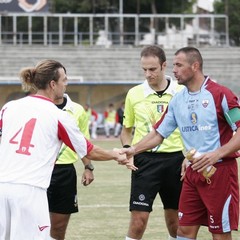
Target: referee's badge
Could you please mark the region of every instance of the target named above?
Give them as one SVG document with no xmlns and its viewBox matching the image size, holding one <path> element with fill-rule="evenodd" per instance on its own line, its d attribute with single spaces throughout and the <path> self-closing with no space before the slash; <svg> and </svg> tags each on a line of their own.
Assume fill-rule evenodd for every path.
<svg viewBox="0 0 240 240">
<path fill-rule="evenodd" d="M 164 111 L 164 105 L 162 103 L 161 105 L 157 105 L 157 110 L 159 113 L 163 113 Z"/>
</svg>

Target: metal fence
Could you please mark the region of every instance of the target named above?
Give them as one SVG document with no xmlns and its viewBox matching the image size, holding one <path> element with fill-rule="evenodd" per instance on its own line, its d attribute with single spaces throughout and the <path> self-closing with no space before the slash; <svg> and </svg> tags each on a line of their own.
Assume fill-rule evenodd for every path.
<svg viewBox="0 0 240 240">
<path fill-rule="evenodd" d="M 112 45 L 134 45 L 136 46 L 148 44 L 159 44 L 166 48 L 181 47 L 187 45 L 194 45 L 198 47 L 203 45 L 216 46 L 229 46 L 228 16 L 224 15 L 204 14 L 53 14 L 39 13 L 35 14 L 23 13 L 0 13 L 0 44 L 10 44 L 17 45 L 26 44 L 31 45 L 35 44 L 50 45 L 56 44 L 61 46 L 66 44 L 70 44 L 75 46 L 84 45 L 98 45 L 108 47 Z"/>
</svg>

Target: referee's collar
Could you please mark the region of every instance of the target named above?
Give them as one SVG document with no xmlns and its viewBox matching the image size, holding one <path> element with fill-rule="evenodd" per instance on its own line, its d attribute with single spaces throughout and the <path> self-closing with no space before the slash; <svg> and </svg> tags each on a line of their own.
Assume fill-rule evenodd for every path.
<svg viewBox="0 0 240 240">
<path fill-rule="evenodd" d="M 67 102 L 64 108 L 63 109 L 63 110 L 68 111 L 69 111 L 73 112 L 74 110 L 73 102 L 72 101 L 68 95 L 69 94 L 64 93 L 64 98 L 68 99 L 67 100 Z"/>
<path fill-rule="evenodd" d="M 166 75 L 167 76 L 165 76 L 168 81 L 170 81 L 170 83 L 168 87 L 165 92 L 167 94 L 169 94 L 173 96 L 177 91 L 177 86 L 176 88 L 177 82 L 178 81 L 174 81 L 171 77 Z M 145 98 L 152 94 L 156 94 L 156 91 L 152 89 L 149 85 L 147 80 L 146 79 L 143 83 L 144 96 Z"/>
</svg>

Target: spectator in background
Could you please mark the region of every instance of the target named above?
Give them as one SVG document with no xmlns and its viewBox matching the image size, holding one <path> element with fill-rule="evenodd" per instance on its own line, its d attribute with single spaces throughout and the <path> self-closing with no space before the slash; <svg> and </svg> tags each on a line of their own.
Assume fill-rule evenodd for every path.
<svg viewBox="0 0 240 240">
<path fill-rule="evenodd" d="M 114 108 L 114 104 L 112 103 L 110 103 L 104 113 L 104 124 L 105 134 L 108 139 L 110 136 L 110 130 L 113 129 L 114 133 L 114 137 L 118 137 L 119 132 L 121 128 L 121 124 L 119 122 L 117 113 L 115 109 Z"/>
<path fill-rule="evenodd" d="M 85 110 L 88 116 L 89 122 L 89 128 L 91 131 L 91 137 L 92 139 L 96 139 L 97 137 L 97 127 L 98 113 L 94 110 L 91 108 L 89 104 L 86 104 L 85 106 Z"/>
<path fill-rule="evenodd" d="M 116 129 L 116 134 L 117 132 L 116 136 L 119 136 L 120 135 L 123 123 L 124 111 L 125 102 L 122 102 L 120 106 L 119 107 L 116 112 L 117 116 L 116 118 L 117 122 L 117 125 L 118 129 Z"/>
<path fill-rule="evenodd" d="M 118 121 L 121 125 L 123 124 L 123 120 L 124 112 L 125 102 L 122 102 L 120 107 L 117 109 Z"/>
</svg>

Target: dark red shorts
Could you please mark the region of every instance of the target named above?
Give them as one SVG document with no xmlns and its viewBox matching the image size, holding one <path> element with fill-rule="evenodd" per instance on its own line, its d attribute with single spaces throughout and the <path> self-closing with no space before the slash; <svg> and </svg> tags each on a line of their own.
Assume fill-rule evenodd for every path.
<svg viewBox="0 0 240 240">
<path fill-rule="evenodd" d="M 201 173 L 194 172 L 189 166 L 187 169 L 186 175 L 183 183 L 179 206 L 179 216 L 180 226 L 184 226 L 203 225 L 208 226 L 210 232 L 215 233 L 223 233 L 238 229 L 239 217 L 239 197 L 238 174 L 237 162 L 234 160 L 221 162 L 214 165 L 217 169 L 215 173 L 211 178 L 211 183 L 209 184 L 203 179 Z"/>
</svg>

